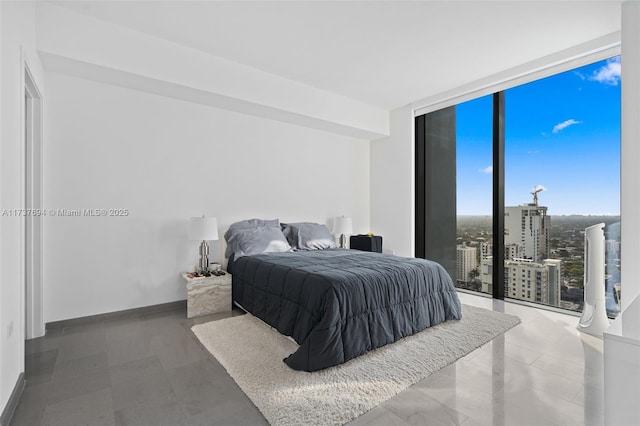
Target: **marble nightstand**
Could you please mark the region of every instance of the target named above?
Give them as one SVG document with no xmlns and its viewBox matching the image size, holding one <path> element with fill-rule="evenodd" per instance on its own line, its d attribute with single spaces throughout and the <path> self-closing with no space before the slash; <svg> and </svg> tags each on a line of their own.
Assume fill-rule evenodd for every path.
<svg viewBox="0 0 640 426">
<path fill-rule="evenodd" d="M 231 296 L 232 290 L 232 277 L 230 273 L 220 276 L 201 277 L 195 278 L 189 278 L 186 272 L 182 276 L 186 283 L 187 293 L 187 317 L 189 318 L 216 313 L 232 311 L 232 300 Z"/>
</svg>

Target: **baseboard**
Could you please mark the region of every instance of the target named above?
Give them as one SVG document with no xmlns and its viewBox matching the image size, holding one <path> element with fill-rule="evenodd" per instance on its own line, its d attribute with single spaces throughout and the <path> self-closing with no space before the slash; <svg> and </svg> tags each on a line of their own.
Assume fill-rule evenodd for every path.
<svg viewBox="0 0 640 426">
<path fill-rule="evenodd" d="M 186 313 L 186 300 L 180 300 L 178 301 L 161 304 L 148 306 L 101 314 L 51 322 L 47 323 L 45 327 L 47 331 L 65 328 L 66 327 L 76 326 L 98 321 L 110 320 L 124 318 L 136 315 L 147 315 L 162 312 L 181 309 L 185 309 Z"/>
<path fill-rule="evenodd" d="M 18 377 L 17 381 L 6 405 L 0 416 L 0 426 L 6 426 L 10 425 L 12 419 L 21 397 L 25 386 L 25 378 L 24 373 L 20 373 Z"/>
</svg>

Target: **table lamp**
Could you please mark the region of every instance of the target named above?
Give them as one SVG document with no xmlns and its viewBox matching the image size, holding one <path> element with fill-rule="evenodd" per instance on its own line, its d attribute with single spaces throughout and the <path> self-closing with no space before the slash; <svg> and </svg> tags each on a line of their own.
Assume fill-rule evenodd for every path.
<svg viewBox="0 0 640 426">
<path fill-rule="evenodd" d="M 353 231 L 352 222 L 352 218 L 348 217 L 341 216 L 334 219 L 333 230 L 335 235 L 340 235 L 339 244 L 339 248 L 346 248 L 346 234 L 351 234 Z"/>
<path fill-rule="evenodd" d="M 217 219 L 213 217 L 205 217 L 204 215 L 201 217 L 193 217 L 190 219 L 189 234 L 189 240 L 201 240 L 200 249 L 199 248 L 200 257 L 198 266 L 196 272 L 201 273 L 207 271 L 209 267 L 209 262 L 208 258 L 209 252 L 209 247 L 207 241 L 218 240 L 218 234 Z"/>
</svg>

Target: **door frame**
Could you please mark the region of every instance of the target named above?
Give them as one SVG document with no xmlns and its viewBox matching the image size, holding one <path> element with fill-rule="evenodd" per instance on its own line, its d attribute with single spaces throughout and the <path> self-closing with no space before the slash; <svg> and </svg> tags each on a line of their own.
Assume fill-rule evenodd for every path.
<svg viewBox="0 0 640 426">
<path fill-rule="evenodd" d="M 23 50 L 21 60 L 22 67 L 23 91 L 21 98 L 22 136 L 21 162 L 22 166 L 22 183 L 21 194 L 25 212 L 22 222 L 22 256 L 24 291 L 24 320 L 25 339 L 40 337 L 45 334 L 43 307 L 43 206 L 42 200 L 43 192 L 42 166 L 43 154 L 43 97 Z"/>
</svg>

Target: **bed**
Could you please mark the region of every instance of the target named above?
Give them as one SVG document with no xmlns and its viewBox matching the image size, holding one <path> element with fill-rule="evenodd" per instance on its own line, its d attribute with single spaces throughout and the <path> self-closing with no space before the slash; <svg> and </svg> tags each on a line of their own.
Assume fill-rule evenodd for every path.
<svg viewBox="0 0 640 426">
<path fill-rule="evenodd" d="M 338 365 L 365 353 L 449 320 L 461 319 L 461 305 L 451 278 L 441 265 L 431 261 L 362 251 L 335 248 L 330 242 L 318 249 L 285 250 L 285 246 L 268 252 L 231 252 L 228 268 L 232 275 L 232 295 L 234 303 L 297 342 L 300 348 L 283 361 L 293 369 L 312 372 Z"/>
</svg>

